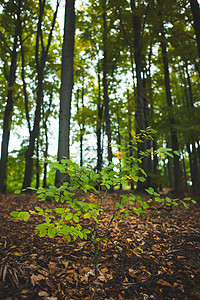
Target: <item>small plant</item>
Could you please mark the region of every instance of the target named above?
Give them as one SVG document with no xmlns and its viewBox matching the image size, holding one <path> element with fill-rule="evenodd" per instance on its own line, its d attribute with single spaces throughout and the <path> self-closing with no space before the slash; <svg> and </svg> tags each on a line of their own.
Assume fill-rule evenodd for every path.
<svg viewBox="0 0 200 300">
<path fill-rule="evenodd" d="M 84 239 L 93 244 L 94 248 L 94 261 L 95 271 L 98 272 L 99 251 L 99 247 L 102 242 L 107 240 L 110 228 L 114 220 L 118 219 L 123 220 L 129 217 L 132 212 L 138 214 L 145 213 L 149 207 L 152 207 L 152 203 L 158 202 L 162 204 L 173 205 L 179 205 L 178 199 L 163 198 L 151 187 L 145 190 L 150 194 L 152 199 L 145 201 L 142 196 L 136 196 L 132 194 L 128 196 L 122 195 L 115 208 L 108 224 L 104 224 L 104 231 L 100 231 L 99 226 L 102 225 L 102 221 L 105 209 L 105 200 L 109 191 L 120 184 L 127 184 L 127 181 L 132 180 L 135 182 L 146 180 L 146 173 L 138 166 L 142 158 L 151 154 L 149 150 L 141 154 L 141 157 L 138 159 L 134 157 L 127 157 L 127 151 L 122 147 L 117 146 L 120 151 L 114 154 L 119 160 L 123 159 L 123 164 L 120 163 L 116 164 L 112 163 L 96 174 L 91 165 L 81 167 L 72 161 L 64 158 L 61 163 L 55 162 L 49 162 L 52 171 L 58 171 L 65 174 L 68 179 L 70 176 L 70 184 L 65 181 L 61 187 L 51 186 L 48 188 L 38 188 L 37 193 L 39 198 L 44 201 L 49 197 L 57 202 L 65 203 L 64 208 L 44 209 L 35 206 L 35 210 L 30 210 L 26 212 L 15 211 L 10 214 L 17 220 L 26 220 L 32 215 L 36 214 L 43 217 L 44 222 L 35 227 L 41 237 L 47 235 L 51 238 L 57 235 L 65 237 L 68 242 L 74 241 L 78 238 Z M 86 193 L 90 193 L 91 201 L 87 202 L 79 199 L 76 195 L 76 190 L 81 190 Z M 162 149 L 162 152 L 157 151 L 161 156 L 169 154 L 172 149 Z M 136 147 L 138 143 L 143 141 L 137 136 L 133 141 L 133 147 Z M 195 203 L 195 201 L 185 197 L 184 201 L 179 201 L 188 209 L 187 201 L 190 200 Z M 140 205 L 134 206 L 137 201 Z M 144 136 L 150 138 L 150 135 Z M 84 222 L 88 220 L 93 222 Z"/>
</svg>

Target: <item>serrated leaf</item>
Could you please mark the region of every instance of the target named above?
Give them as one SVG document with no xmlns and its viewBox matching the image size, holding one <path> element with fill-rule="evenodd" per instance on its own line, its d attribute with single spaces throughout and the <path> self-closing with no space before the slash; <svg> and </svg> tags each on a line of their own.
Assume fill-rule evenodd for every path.
<svg viewBox="0 0 200 300">
<path fill-rule="evenodd" d="M 48 234 L 50 238 L 52 238 L 56 235 L 56 231 L 55 227 L 51 228 L 53 227 L 49 227 L 48 230 Z"/>
<path fill-rule="evenodd" d="M 30 215 L 30 213 L 28 212 L 20 212 L 17 217 L 17 219 L 21 220 L 25 220 L 29 219 Z"/>
</svg>

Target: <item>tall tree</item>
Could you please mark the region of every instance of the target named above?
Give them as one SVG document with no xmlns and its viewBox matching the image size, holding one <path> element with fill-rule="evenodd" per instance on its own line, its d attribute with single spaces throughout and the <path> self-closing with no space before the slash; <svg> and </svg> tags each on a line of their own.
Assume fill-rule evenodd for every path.
<svg viewBox="0 0 200 300">
<path fill-rule="evenodd" d="M 197 0 L 189 0 L 191 7 L 191 9 L 193 17 L 194 22 L 194 26 L 196 37 L 197 46 L 198 50 L 199 60 L 200 58 L 200 25 L 199 27 L 200 19 L 200 8 L 199 4 Z"/>
<path fill-rule="evenodd" d="M 36 106 L 34 118 L 34 123 L 33 128 L 30 133 L 29 144 L 26 152 L 26 156 L 25 171 L 23 183 L 23 188 L 27 188 L 31 185 L 32 177 L 33 163 L 33 159 L 32 157 L 34 153 L 35 146 L 35 142 L 38 136 L 40 127 L 41 113 L 41 109 L 43 101 L 43 84 L 45 71 L 46 61 L 47 63 L 48 54 L 52 39 L 58 10 L 60 4 L 60 0 L 57 0 L 56 5 L 56 9 L 54 13 L 50 31 L 49 33 L 46 48 L 44 43 L 43 28 L 43 20 L 45 8 L 46 0 L 39 0 L 39 16 L 37 26 L 37 32 L 35 50 L 35 61 L 37 73 L 37 91 Z"/>
<path fill-rule="evenodd" d="M 75 0 L 66 0 L 65 9 L 64 35 L 63 40 L 62 56 L 61 79 L 60 102 L 59 123 L 59 130 L 58 153 L 58 161 L 60 161 L 65 157 L 70 158 L 70 129 L 71 107 L 71 101 L 73 85 L 73 76 L 74 72 L 73 68 L 74 60 L 74 47 L 75 25 Z M 56 178 L 55 182 L 58 187 L 63 181 L 67 179 L 64 174 L 57 172 L 56 174 Z"/>
<path fill-rule="evenodd" d="M 7 102 L 4 115 L 3 129 L 3 133 L 1 147 L 0 173 L 0 193 L 4 193 L 6 192 L 7 184 L 7 166 L 8 154 L 8 150 L 10 135 L 11 124 L 12 120 L 13 104 L 13 98 L 14 86 L 16 77 L 17 61 L 17 49 L 18 45 L 19 29 L 19 24 L 18 19 L 20 16 L 21 4 L 21 0 L 18 0 L 18 1 L 17 5 L 12 4 L 15 6 L 14 9 L 16 11 L 18 18 L 14 21 L 15 26 L 15 30 L 13 40 L 13 47 L 11 53 L 11 61 L 9 73 L 8 78 L 8 83 Z"/>
<path fill-rule="evenodd" d="M 172 100 L 171 87 L 169 71 L 169 67 L 167 50 L 167 46 L 163 21 L 162 1 L 158 0 L 159 8 L 159 13 L 158 11 L 160 22 L 161 46 L 162 53 L 162 57 L 164 69 L 164 74 L 165 90 L 167 103 L 169 110 L 169 122 L 170 130 L 171 146 L 173 151 L 177 151 L 179 150 L 179 146 L 177 133 L 175 129 L 175 118 L 173 112 L 173 104 Z M 180 161 L 178 154 L 174 154 L 174 187 L 176 192 L 182 192 L 182 173 Z"/>
<path fill-rule="evenodd" d="M 103 16 L 103 94 L 105 110 L 104 111 L 104 117 L 106 125 L 106 131 L 108 142 L 108 162 L 111 163 L 113 154 L 112 153 L 112 149 L 111 145 L 112 139 L 111 129 L 110 112 L 110 108 L 108 90 L 108 82 L 107 78 L 108 72 L 108 38 L 107 33 L 108 35 L 107 28 L 107 0 L 102 0 L 102 5 L 103 13 L 102 18 Z"/>
</svg>

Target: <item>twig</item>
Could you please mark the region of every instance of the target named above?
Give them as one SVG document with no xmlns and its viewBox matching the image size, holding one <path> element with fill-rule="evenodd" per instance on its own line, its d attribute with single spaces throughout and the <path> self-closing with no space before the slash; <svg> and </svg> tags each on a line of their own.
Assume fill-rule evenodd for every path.
<svg viewBox="0 0 200 300">
<path fill-rule="evenodd" d="M 193 228 L 189 227 L 188 226 L 189 229 L 199 234 L 200 234 L 200 231 L 197 230 Z"/>
</svg>

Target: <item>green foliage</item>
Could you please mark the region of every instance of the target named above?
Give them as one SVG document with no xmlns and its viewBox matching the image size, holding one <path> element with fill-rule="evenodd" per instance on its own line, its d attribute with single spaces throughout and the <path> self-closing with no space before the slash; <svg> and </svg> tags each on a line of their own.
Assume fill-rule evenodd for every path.
<svg viewBox="0 0 200 300">
<path fill-rule="evenodd" d="M 24 212 L 12 212 L 11 215 L 18 220 L 26 220 L 32 215 L 36 214 L 42 217 L 44 222 L 35 227 L 41 237 L 47 235 L 52 238 L 56 235 L 64 236 L 69 242 L 78 238 L 88 240 L 98 249 L 99 244 L 107 237 L 110 227 L 115 219 L 122 220 L 129 217 L 130 214 L 134 213 L 138 214 L 146 212 L 149 207 L 153 207 L 157 202 L 163 205 L 177 205 L 181 202 L 188 209 L 187 201 L 191 198 L 185 198 L 182 202 L 177 199 L 163 198 L 151 187 L 145 190 L 153 199 L 147 200 L 141 196 L 136 196 L 132 194 L 128 196 L 122 194 L 120 199 L 117 203 L 110 220 L 109 224 L 105 226 L 103 233 L 99 234 L 98 226 L 101 224 L 105 208 L 104 206 L 107 193 L 116 186 L 120 184 L 124 184 L 131 179 L 135 181 L 139 180 L 144 181 L 146 177 L 145 172 L 137 164 L 142 160 L 134 157 L 127 157 L 125 147 L 121 146 L 120 151 L 117 155 L 119 160 L 124 159 L 123 165 L 121 168 L 120 163 L 116 164 L 112 163 L 96 174 L 91 165 L 79 167 L 75 162 L 65 158 L 60 163 L 56 162 L 49 162 L 51 170 L 63 173 L 70 178 L 70 184 L 65 181 L 61 187 L 52 186 L 45 188 L 38 188 L 37 193 L 39 198 L 44 201 L 49 197 L 55 201 L 65 204 L 65 206 L 53 209 L 43 209 L 36 206 L 34 211 Z M 79 199 L 76 192 L 78 189 L 90 194 L 91 201 L 87 202 Z M 170 149 L 161 149 L 165 155 L 171 155 Z M 138 136 L 134 138 L 133 143 L 141 143 L 142 141 Z M 98 269 L 97 259 L 95 251 L 95 268 Z M 143 157 L 150 154 L 150 150 L 144 153 Z M 91 220 L 87 223 L 81 221 L 85 219 Z M 150 138 L 149 134 L 144 137 Z M 138 172 L 143 175 L 138 176 Z M 90 224 L 89 228 L 86 224 Z"/>
</svg>

